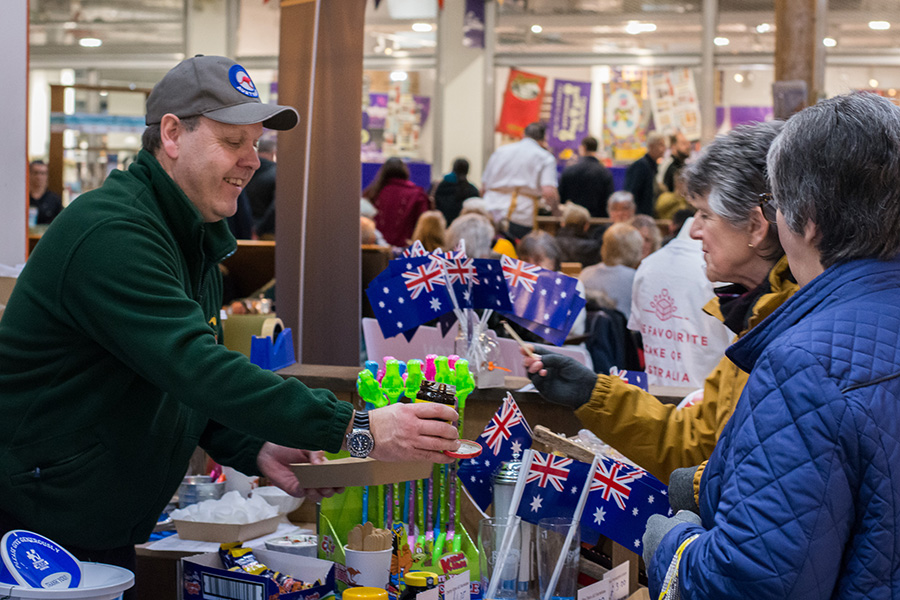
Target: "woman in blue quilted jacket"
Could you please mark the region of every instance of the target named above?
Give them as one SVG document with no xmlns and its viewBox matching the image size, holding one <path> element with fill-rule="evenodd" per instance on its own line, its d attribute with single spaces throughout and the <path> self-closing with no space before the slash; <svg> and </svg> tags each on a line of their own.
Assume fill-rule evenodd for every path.
<svg viewBox="0 0 900 600">
<path fill-rule="evenodd" d="M 769 217 L 776 220 L 781 241 L 801 290 L 727 351 L 728 357 L 751 374 L 735 412 L 723 432 L 701 479 L 700 525 L 680 513 L 673 518 L 651 517 L 644 546 L 659 544 L 647 567 L 652 597 L 779 599 L 836 598 L 900 598 L 900 257 L 900 109 L 887 100 L 870 94 L 854 94 L 828 99 L 791 117 L 769 151 L 768 166 L 772 195 L 760 199 Z"/>
</svg>

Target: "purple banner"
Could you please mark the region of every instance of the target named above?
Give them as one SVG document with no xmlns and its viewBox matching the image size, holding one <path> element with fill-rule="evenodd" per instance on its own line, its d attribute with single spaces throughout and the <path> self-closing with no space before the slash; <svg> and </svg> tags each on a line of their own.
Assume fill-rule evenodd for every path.
<svg viewBox="0 0 900 600">
<path fill-rule="evenodd" d="M 729 130 L 739 125 L 768 121 L 773 119 L 774 113 L 772 106 L 734 106 L 726 108 L 721 106 L 716 108 L 716 122 L 717 130 L 721 130 L 725 122 L 726 110 L 728 111 L 728 118 Z"/>
<path fill-rule="evenodd" d="M 588 125 L 589 103 L 591 88 L 591 82 L 568 81 L 556 79 L 554 83 L 550 120 L 547 130 L 547 141 L 552 151 L 560 161 L 567 161 L 575 155 L 582 139 L 588 135 Z"/>
<path fill-rule="evenodd" d="M 485 0 L 466 0 L 465 5 L 465 13 L 463 27 L 463 46 L 473 48 L 484 48 L 485 6 Z"/>
</svg>

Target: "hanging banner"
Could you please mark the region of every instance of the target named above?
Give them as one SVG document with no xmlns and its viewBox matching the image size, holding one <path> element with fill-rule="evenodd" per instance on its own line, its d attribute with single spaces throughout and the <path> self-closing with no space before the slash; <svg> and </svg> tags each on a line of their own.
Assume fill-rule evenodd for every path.
<svg viewBox="0 0 900 600">
<path fill-rule="evenodd" d="M 612 157 L 614 161 L 632 161 L 641 157 L 645 152 L 646 129 L 642 122 L 642 100 L 641 96 L 642 84 L 641 80 L 633 81 L 613 81 L 604 86 L 605 94 L 604 143 L 606 147 L 611 149 Z"/>
<path fill-rule="evenodd" d="M 692 72 L 690 68 L 683 68 L 651 76 L 648 81 L 649 86 L 651 106 L 655 125 L 657 130 L 665 133 L 677 131 L 681 131 L 688 140 L 694 141 L 700 139 L 701 135 L 700 113 L 698 100 Z"/>
<path fill-rule="evenodd" d="M 484 48 L 485 0 L 466 0 L 465 7 L 465 13 L 463 27 L 463 46 L 473 48 Z"/>
<path fill-rule="evenodd" d="M 551 151 L 556 156 L 558 161 L 565 162 L 575 156 L 582 139 L 588 135 L 588 120 L 591 83 L 587 82 L 560 80 L 556 79 L 554 84 L 550 117 L 546 138 Z"/>
<path fill-rule="evenodd" d="M 539 120 L 541 102 L 547 78 L 511 68 L 504 96 L 500 119 L 496 128 L 497 132 L 517 138 L 521 138 L 527 125 Z"/>
</svg>

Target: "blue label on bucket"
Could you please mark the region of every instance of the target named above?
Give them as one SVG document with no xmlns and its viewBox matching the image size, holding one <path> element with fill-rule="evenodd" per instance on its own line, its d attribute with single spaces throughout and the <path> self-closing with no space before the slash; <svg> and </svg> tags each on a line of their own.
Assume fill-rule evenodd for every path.
<svg viewBox="0 0 900 600">
<path fill-rule="evenodd" d="M 55 589 L 77 588 L 81 582 L 82 573 L 79 561 L 66 550 L 54 542 L 38 534 L 23 530 L 12 530 L 5 534 L 0 542 L 0 552 L 5 570 L 0 576 L 0 581 L 4 581 L 4 577 L 11 575 L 15 583 L 32 588 Z"/>
</svg>

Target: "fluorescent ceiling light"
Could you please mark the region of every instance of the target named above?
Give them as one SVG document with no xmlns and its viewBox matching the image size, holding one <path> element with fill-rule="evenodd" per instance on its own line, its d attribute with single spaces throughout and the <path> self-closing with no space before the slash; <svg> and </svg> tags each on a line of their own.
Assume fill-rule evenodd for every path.
<svg viewBox="0 0 900 600">
<path fill-rule="evenodd" d="M 726 46 L 730 44 L 730 40 L 728 38 L 724 37 L 717 37 L 713 39 L 716 46 Z"/>
<path fill-rule="evenodd" d="M 543 30 L 542 26 L 536 24 L 531 27 L 531 31 L 536 34 L 541 33 Z"/>
<path fill-rule="evenodd" d="M 395 82 L 406 81 L 409 75 L 404 71 L 392 71 L 390 74 L 390 79 Z"/>
<path fill-rule="evenodd" d="M 834 47 L 837 45 L 837 41 L 833 38 L 829 37 L 827 37 L 823 39 L 823 45 L 827 47 Z"/>
<path fill-rule="evenodd" d="M 433 27 L 430 23 L 418 22 L 417 23 L 413 23 L 411 27 L 413 31 L 424 33 L 433 31 Z"/>
<path fill-rule="evenodd" d="M 97 38 L 81 38 L 79 41 L 79 45 L 83 47 L 91 47 L 89 48 L 99 47 L 102 45 L 102 41 Z"/>
<path fill-rule="evenodd" d="M 653 23 L 643 23 L 635 21 L 630 21 L 625 28 L 626 33 L 628 33 L 632 35 L 636 35 L 642 33 L 655 31 L 658 27 Z"/>
<path fill-rule="evenodd" d="M 875 30 L 886 30 L 890 29 L 890 23 L 886 21 L 870 21 L 868 24 L 869 28 Z"/>
<path fill-rule="evenodd" d="M 759 33 L 766 33 L 772 31 L 772 25 L 768 23 L 762 23 L 756 26 L 756 31 Z"/>
</svg>

